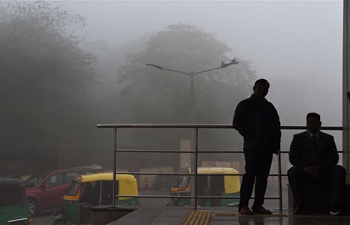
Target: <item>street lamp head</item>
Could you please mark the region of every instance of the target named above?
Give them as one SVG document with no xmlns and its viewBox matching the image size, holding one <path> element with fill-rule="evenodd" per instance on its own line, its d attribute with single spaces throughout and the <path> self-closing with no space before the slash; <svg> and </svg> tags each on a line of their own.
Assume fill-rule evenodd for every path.
<svg viewBox="0 0 350 225">
<path fill-rule="evenodd" d="M 235 57 L 232 61 L 231 59 L 231 62 L 227 63 L 222 62 L 221 64 L 221 68 L 225 68 L 229 66 L 234 64 L 238 64 L 240 62 L 236 61 Z"/>
<path fill-rule="evenodd" d="M 231 60 L 230 65 L 234 64 L 238 64 L 239 63 L 235 58 Z"/>
<path fill-rule="evenodd" d="M 163 67 L 153 64 L 144 64 L 147 66 L 152 66 L 157 68 L 158 69 L 163 69 Z"/>
</svg>

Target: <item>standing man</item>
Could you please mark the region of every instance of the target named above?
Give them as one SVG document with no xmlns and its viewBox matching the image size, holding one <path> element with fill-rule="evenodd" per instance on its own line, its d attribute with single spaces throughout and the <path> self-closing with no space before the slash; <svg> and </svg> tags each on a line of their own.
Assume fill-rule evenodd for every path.
<svg viewBox="0 0 350 225">
<path fill-rule="evenodd" d="M 341 195 L 345 185 L 346 171 L 342 166 L 337 165 L 339 158 L 333 136 L 320 131 L 321 124 L 320 115 L 316 113 L 308 113 L 306 119 L 307 131 L 294 135 L 290 148 L 289 159 L 293 167 L 288 170 L 288 174 L 289 184 L 293 193 L 296 207 L 293 214 L 305 214 L 305 204 L 303 192 L 303 187 L 309 185 L 322 185 L 320 186 L 330 185 L 330 215 L 339 215 L 342 201 L 341 200 Z"/>
<path fill-rule="evenodd" d="M 240 192 L 240 201 L 238 209 L 240 214 L 246 215 L 259 214 L 271 214 L 272 212 L 263 207 L 265 194 L 267 185 L 267 178 L 268 178 L 273 157 L 273 153 L 277 154 L 280 149 L 281 133 L 279 116 L 273 104 L 266 100 L 265 97 L 267 94 L 270 86 L 268 81 L 264 79 L 260 79 L 255 82 L 253 89 L 253 93 L 250 98 L 245 99 L 238 104 L 233 119 L 233 127 L 244 137 L 244 145 L 243 147 L 245 159 L 245 174 L 243 175 Z M 249 201 L 252 194 L 254 184 L 255 182 L 255 200 L 251 210 L 249 207 Z"/>
</svg>

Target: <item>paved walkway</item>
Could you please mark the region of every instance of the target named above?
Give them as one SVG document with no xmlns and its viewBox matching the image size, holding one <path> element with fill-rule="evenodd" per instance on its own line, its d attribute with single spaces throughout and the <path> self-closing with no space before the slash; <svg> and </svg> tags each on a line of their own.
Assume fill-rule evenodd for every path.
<svg viewBox="0 0 350 225">
<path fill-rule="evenodd" d="M 193 225 L 236 225 L 234 224 L 243 225 L 302 225 L 306 224 L 329 225 L 350 225 L 350 216 L 335 217 L 326 215 L 317 215 L 297 216 L 280 213 L 275 213 L 271 215 L 264 215 L 242 216 L 237 213 L 235 208 L 210 208 L 200 209 L 189 218 L 189 216 L 193 210 L 188 208 L 172 207 L 140 207 L 140 208 L 132 212 L 118 220 L 108 224 L 109 225 Z M 202 216 L 199 216 L 199 211 L 203 211 Z M 192 219 L 196 217 L 196 221 Z"/>
</svg>

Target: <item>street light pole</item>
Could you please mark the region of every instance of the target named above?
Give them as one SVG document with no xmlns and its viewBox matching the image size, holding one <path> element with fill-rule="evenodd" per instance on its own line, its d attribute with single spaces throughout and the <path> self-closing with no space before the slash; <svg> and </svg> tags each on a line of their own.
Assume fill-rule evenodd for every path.
<svg viewBox="0 0 350 225">
<path fill-rule="evenodd" d="M 222 62 L 220 67 L 217 67 L 197 72 L 187 72 L 176 70 L 164 68 L 158 65 L 152 64 L 144 64 L 147 66 L 152 66 L 160 70 L 163 70 L 172 72 L 185 74 L 189 76 L 190 80 L 190 99 L 189 104 L 190 104 L 189 108 L 190 112 L 190 124 L 194 124 L 194 106 L 193 102 L 194 94 L 194 76 L 198 74 L 207 72 L 224 68 L 234 64 L 238 64 L 238 60 L 237 62 L 235 58 L 228 63 L 226 63 Z M 191 168 L 197 175 L 198 169 L 198 157 L 196 161 L 192 154 L 191 153 L 191 158 L 190 160 L 191 164 Z M 195 130 L 191 129 L 191 151 L 195 150 L 194 147 L 194 142 L 195 138 L 194 137 L 194 131 Z M 191 185 L 191 193 L 195 193 L 195 196 L 197 196 L 197 179 L 195 179 L 195 185 Z M 192 202 L 195 204 L 197 203 Z"/>
<path fill-rule="evenodd" d="M 193 102 L 194 94 L 194 75 L 190 75 L 190 104 L 189 102 L 190 106 L 189 108 L 190 110 L 190 123 L 193 124 L 194 122 L 194 106 Z M 193 140 L 193 135 L 191 135 L 191 143 Z M 193 132 L 193 129 L 192 130 Z"/>
<path fill-rule="evenodd" d="M 239 62 L 234 59 L 227 63 L 222 62 L 221 65 L 221 66 L 205 70 L 197 72 L 187 72 L 176 70 L 164 68 L 158 65 L 152 64 L 144 64 L 147 66 L 152 66 L 160 70 L 163 70 L 172 72 L 185 74 L 189 76 L 190 80 L 190 107 L 189 105 L 190 113 L 190 124 L 193 124 L 194 122 L 194 106 L 193 102 L 194 94 L 194 76 L 198 74 L 207 72 L 215 70 L 222 69 L 234 64 L 238 64 Z M 192 138 L 193 141 L 193 135 L 191 138 Z"/>
</svg>

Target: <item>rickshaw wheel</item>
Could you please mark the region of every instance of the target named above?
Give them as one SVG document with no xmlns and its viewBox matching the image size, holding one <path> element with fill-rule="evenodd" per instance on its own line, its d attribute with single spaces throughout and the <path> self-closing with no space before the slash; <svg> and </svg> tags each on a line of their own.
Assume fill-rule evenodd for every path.
<svg viewBox="0 0 350 225">
<path fill-rule="evenodd" d="M 28 200 L 29 212 L 30 210 L 31 217 L 35 217 L 39 212 L 39 208 L 37 203 L 33 200 L 29 199 L 31 200 Z"/>
<path fill-rule="evenodd" d="M 54 220 L 53 225 L 67 225 L 67 222 L 63 220 L 59 219 L 60 220 Z"/>
</svg>

